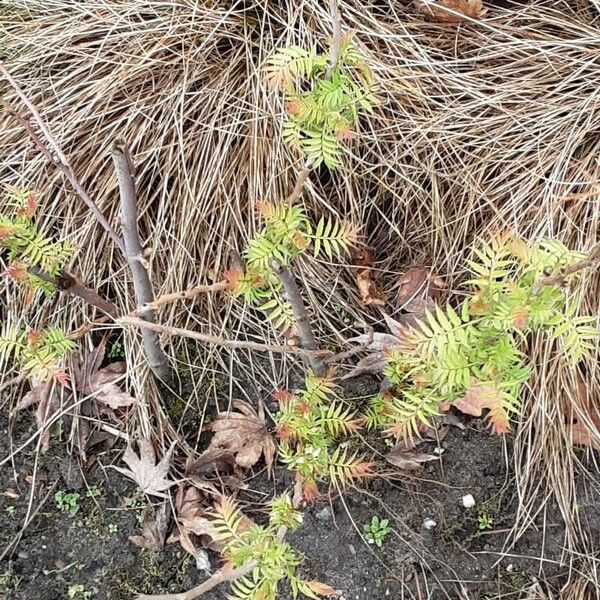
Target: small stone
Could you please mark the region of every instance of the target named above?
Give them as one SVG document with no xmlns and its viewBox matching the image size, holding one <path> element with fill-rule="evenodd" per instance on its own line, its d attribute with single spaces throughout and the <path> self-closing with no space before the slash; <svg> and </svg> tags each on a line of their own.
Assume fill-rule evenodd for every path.
<svg viewBox="0 0 600 600">
<path fill-rule="evenodd" d="M 326 506 L 316 512 L 315 515 L 316 518 L 321 521 L 328 521 L 332 518 L 332 514 L 330 508 Z"/>
<path fill-rule="evenodd" d="M 514 565 L 511 563 L 506 566 L 506 570 L 508 573 L 512 573 L 514 569 Z"/>
<path fill-rule="evenodd" d="M 204 571 L 209 577 L 211 573 L 211 567 L 207 552 L 203 549 L 198 549 L 196 556 L 196 568 L 201 571 Z"/>
<path fill-rule="evenodd" d="M 352 555 L 356 555 L 356 550 L 352 544 L 349 544 L 348 549 L 349 547 L 349 550 Z"/>
<path fill-rule="evenodd" d="M 389 588 L 386 588 L 385 592 L 385 596 L 389 596 L 390 595 L 390 591 Z"/>
<path fill-rule="evenodd" d="M 435 448 L 434 447 L 433 453 L 439 456 L 443 454 L 445 452 L 445 448 L 439 446 Z"/>
<path fill-rule="evenodd" d="M 474 497 L 470 494 L 468 494 L 462 497 L 462 503 L 465 508 L 470 508 L 474 507 L 476 503 Z"/>
<path fill-rule="evenodd" d="M 436 521 L 430 518 L 428 518 L 423 521 L 423 527 L 426 529 L 430 530 L 436 527 L 437 523 Z"/>
</svg>

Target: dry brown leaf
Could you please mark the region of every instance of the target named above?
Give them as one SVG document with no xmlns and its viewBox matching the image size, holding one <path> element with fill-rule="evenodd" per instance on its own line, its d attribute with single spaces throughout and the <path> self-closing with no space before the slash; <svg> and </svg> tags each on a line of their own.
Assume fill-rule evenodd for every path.
<svg viewBox="0 0 600 600">
<path fill-rule="evenodd" d="M 482 19 L 486 11 L 481 0 L 438 0 L 434 2 L 433 0 L 416 0 L 417 8 L 432 20 L 442 23 L 459 23 L 468 18 L 475 19 Z"/>
<path fill-rule="evenodd" d="M 45 382 L 35 385 L 17 404 L 14 411 L 19 411 L 30 407 L 37 404 L 36 417 L 36 424 L 41 432 L 42 452 L 45 453 L 49 449 L 51 432 L 50 427 L 47 425 L 52 422 L 55 415 L 60 412 L 61 406 L 61 400 L 65 394 L 71 394 L 68 389 L 53 382 Z"/>
<path fill-rule="evenodd" d="M 500 391 L 494 386 L 490 384 L 477 384 L 470 387 L 464 396 L 453 402 L 452 405 L 462 412 L 469 415 L 477 417 L 481 417 L 484 409 L 489 409 L 490 411 L 488 416 L 490 424 L 494 433 L 500 435 L 507 433 L 510 429 L 510 424 L 507 413 L 503 408 L 502 396 Z"/>
<path fill-rule="evenodd" d="M 215 433 L 207 449 L 194 464 L 191 469 L 196 472 L 199 465 L 207 465 L 207 458 L 212 463 L 216 463 L 220 460 L 232 462 L 237 466 L 244 468 L 251 468 L 263 455 L 269 474 L 271 470 L 276 449 L 273 438 L 268 429 L 264 414 L 264 408 L 260 405 L 257 413 L 249 403 L 237 399 L 233 403 L 239 412 L 221 412 L 214 421 L 206 428 Z"/>
<path fill-rule="evenodd" d="M 416 444 L 409 442 L 400 441 L 385 457 L 386 461 L 402 470 L 415 472 L 422 469 L 422 464 L 430 461 L 437 460 L 439 457 L 435 455 L 431 455 L 414 451 L 413 449 Z"/>
<path fill-rule="evenodd" d="M 166 501 L 155 511 L 154 517 L 152 516 L 150 507 L 146 507 L 143 512 L 143 520 L 141 526 L 142 531 L 141 535 L 129 536 L 131 542 L 140 547 L 153 551 L 160 551 L 164 546 L 168 527 L 169 515 Z"/>
<path fill-rule="evenodd" d="M 444 280 L 433 272 L 429 267 L 417 266 L 408 269 L 398 280 L 398 292 L 396 298 L 396 305 L 397 307 L 419 319 L 424 317 L 427 310 L 431 310 L 440 299 L 442 291 L 446 286 Z M 414 318 L 409 322 L 402 321 L 404 325 L 414 325 Z"/>
<path fill-rule="evenodd" d="M 362 302 L 366 305 L 385 306 L 385 296 L 372 277 L 373 271 L 373 258 L 372 251 L 366 247 L 354 252 L 352 257 L 353 263 L 358 267 L 354 271 L 358 289 Z"/>
<path fill-rule="evenodd" d="M 138 440 L 139 456 L 133 451 L 132 446 L 128 446 L 123 455 L 122 459 L 127 465 L 129 469 L 113 466 L 113 468 L 135 481 L 142 490 L 147 494 L 163 498 L 167 498 L 169 494 L 163 493 L 170 488 L 175 482 L 166 478 L 170 468 L 170 464 L 175 445 L 173 444 L 162 459 L 156 464 L 156 457 L 152 442 L 148 439 L 143 438 Z"/>
</svg>

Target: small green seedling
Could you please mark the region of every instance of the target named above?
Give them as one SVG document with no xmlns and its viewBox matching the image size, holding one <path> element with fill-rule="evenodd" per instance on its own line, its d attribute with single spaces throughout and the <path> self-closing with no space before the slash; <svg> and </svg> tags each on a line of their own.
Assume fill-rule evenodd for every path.
<svg viewBox="0 0 600 600">
<path fill-rule="evenodd" d="M 477 524 L 480 531 L 490 530 L 493 526 L 493 520 L 489 516 L 486 510 L 482 509 L 479 513 L 477 519 Z"/>
<path fill-rule="evenodd" d="M 380 519 L 376 516 L 373 516 L 370 523 L 364 525 L 363 530 L 365 534 L 365 537 L 369 544 L 374 544 L 381 548 L 390 530 L 389 527 L 389 523 L 388 519 Z"/>
<path fill-rule="evenodd" d="M 120 358 L 124 358 L 124 350 L 122 345 L 120 341 L 116 340 L 116 341 L 112 343 L 111 347 L 108 353 L 108 357 L 112 359 Z"/>
<path fill-rule="evenodd" d="M 108 524 L 108 531 L 110 534 L 114 534 L 118 533 L 119 529 L 118 525 L 113 523 L 109 523 L 111 524 Z"/>
<path fill-rule="evenodd" d="M 86 497 L 89 498 L 97 498 L 101 496 L 102 494 L 102 489 L 97 485 L 93 485 L 88 488 L 88 489 L 86 493 Z"/>
<path fill-rule="evenodd" d="M 69 493 L 63 490 L 60 490 L 55 493 L 54 497 L 57 508 L 62 511 L 68 513 L 72 517 L 78 513 L 80 507 L 79 502 L 80 494 L 76 493 Z"/>
<path fill-rule="evenodd" d="M 92 591 L 86 590 L 85 586 L 81 584 L 75 584 L 68 587 L 67 594 L 69 600 L 74 600 L 79 599 L 88 600 L 92 597 L 93 593 Z"/>
<path fill-rule="evenodd" d="M 11 517 L 15 514 L 16 509 L 15 506 L 11 505 L 7 506 L 6 505 L 5 512 L 6 514 Z"/>
</svg>

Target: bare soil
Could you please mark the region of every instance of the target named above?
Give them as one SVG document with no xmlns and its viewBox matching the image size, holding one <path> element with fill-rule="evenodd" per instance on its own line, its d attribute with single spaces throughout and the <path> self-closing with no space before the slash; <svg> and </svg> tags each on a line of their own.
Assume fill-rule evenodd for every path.
<svg viewBox="0 0 600 600">
<path fill-rule="evenodd" d="M 550 508 L 511 549 L 507 545 L 507 535 L 515 520 L 516 502 L 509 469 L 511 450 L 510 440 L 490 436 L 481 421 L 465 420 L 466 429 L 452 428 L 440 445 L 440 459 L 426 464 L 419 476 L 407 475 L 383 466 L 384 475 L 339 496 L 331 493 L 305 511 L 305 525 L 288 539 L 306 555 L 305 574 L 342 590 L 345 600 L 376 600 L 390 598 L 519 598 L 522 591 L 535 580 L 558 590 L 568 569 L 563 562 L 564 527 L 557 511 Z M 82 474 L 78 460 L 68 456 L 63 442 L 55 441 L 48 455 L 37 455 L 33 446 L 26 447 L 1 469 L 0 495 L 0 543 L 5 555 L 0 563 L 0 597 L 17 600 L 55 600 L 69 597 L 75 586 L 82 586 L 74 597 L 101 600 L 129 600 L 139 593 L 180 592 L 199 583 L 206 577 L 178 545 L 170 545 L 158 554 L 142 550 L 131 543 L 128 536 L 139 533 L 138 517 L 143 500 L 132 483 L 107 466 L 118 460 L 122 448 L 105 449 L 89 472 Z M 241 499 L 257 520 L 262 519 L 260 505 L 290 484 L 290 475 L 283 469 L 277 469 L 273 480 L 267 480 L 263 470 L 253 474 Z M 30 415 L 21 415 L 19 425 L 11 428 L 5 419 L 1 422 L 0 455 L 4 459 L 32 434 Z M 361 528 L 375 515 L 390 519 L 391 531 L 381 549 L 364 542 Z M 581 510 L 591 537 L 600 540 L 600 493 L 591 493 Z M 57 507 L 53 496 L 58 491 L 79 494 L 77 514 L 72 516 Z M 352 395 L 362 395 L 374 385 L 367 379 L 353 386 Z M 227 598 L 227 584 L 204 597 L 210 600 Z M 476 506 L 467 510 L 460 499 L 468 493 L 476 499 Z M 437 442 L 424 443 L 423 450 L 433 452 Z M 437 522 L 431 530 L 423 526 L 426 518 Z M 218 567 L 218 556 L 209 552 L 213 568 Z M 481 519 L 490 521 L 490 529 L 480 529 Z M 289 594 L 283 589 L 280 597 L 287 600 Z"/>
</svg>

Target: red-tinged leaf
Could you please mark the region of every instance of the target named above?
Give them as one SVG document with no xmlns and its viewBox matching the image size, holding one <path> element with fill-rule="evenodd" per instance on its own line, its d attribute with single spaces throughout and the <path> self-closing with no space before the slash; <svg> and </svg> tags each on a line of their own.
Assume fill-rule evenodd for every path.
<svg viewBox="0 0 600 600">
<path fill-rule="evenodd" d="M 7 268 L 5 272 L 10 278 L 16 281 L 22 281 L 26 276 L 27 270 L 24 264 L 18 263 L 14 263 Z"/>
<path fill-rule="evenodd" d="M 314 502 L 319 497 L 319 493 L 317 485 L 315 482 L 304 482 L 302 486 L 304 500 L 309 504 Z"/>
<path fill-rule="evenodd" d="M 498 435 L 502 435 L 510 431 L 510 424 L 502 393 L 497 387 L 492 384 L 477 384 L 468 389 L 465 395 L 452 403 L 457 409 L 466 414 L 476 417 L 481 417 L 484 409 L 490 409 L 488 419 L 493 432 Z"/>
<path fill-rule="evenodd" d="M 337 590 L 328 585 L 315 580 L 311 580 L 306 582 L 305 583 L 309 589 L 319 596 L 324 596 L 328 597 L 337 596 L 341 596 L 343 592 L 341 590 Z"/>
<path fill-rule="evenodd" d="M 521 308 L 516 314 L 513 322 L 514 326 L 518 329 L 523 329 L 527 326 L 528 320 L 528 316 L 529 312 L 527 308 Z"/>
</svg>

